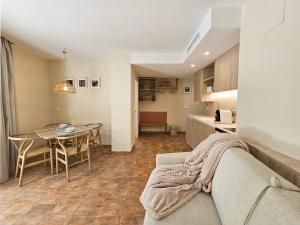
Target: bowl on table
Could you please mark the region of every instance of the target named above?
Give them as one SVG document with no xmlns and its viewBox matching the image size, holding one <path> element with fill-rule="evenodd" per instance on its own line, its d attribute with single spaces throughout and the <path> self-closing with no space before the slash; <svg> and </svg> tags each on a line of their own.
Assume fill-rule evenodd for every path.
<svg viewBox="0 0 300 225">
<path fill-rule="evenodd" d="M 64 128 L 68 127 L 68 124 L 60 124 L 59 123 L 58 128 Z"/>
<path fill-rule="evenodd" d="M 67 133 L 72 133 L 76 131 L 76 128 L 74 127 L 68 127 L 64 129 L 64 132 Z"/>
</svg>

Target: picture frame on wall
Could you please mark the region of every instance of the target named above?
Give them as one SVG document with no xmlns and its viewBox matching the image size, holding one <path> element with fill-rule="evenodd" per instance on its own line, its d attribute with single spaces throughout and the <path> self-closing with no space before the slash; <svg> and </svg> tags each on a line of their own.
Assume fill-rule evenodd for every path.
<svg viewBox="0 0 300 225">
<path fill-rule="evenodd" d="M 90 88 L 101 88 L 101 78 L 91 78 L 90 81 Z"/>
<path fill-rule="evenodd" d="M 75 78 L 73 77 L 67 77 L 65 80 L 67 83 L 75 87 Z"/>
<path fill-rule="evenodd" d="M 184 93 L 186 94 L 190 94 L 191 92 L 191 87 L 189 86 L 184 86 Z"/>
<path fill-rule="evenodd" d="M 87 88 L 88 86 L 88 79 L 86 78 L 78 78 L 77 81 L 77 88 L 82 89 L 83 88 Z"/>
</svg>

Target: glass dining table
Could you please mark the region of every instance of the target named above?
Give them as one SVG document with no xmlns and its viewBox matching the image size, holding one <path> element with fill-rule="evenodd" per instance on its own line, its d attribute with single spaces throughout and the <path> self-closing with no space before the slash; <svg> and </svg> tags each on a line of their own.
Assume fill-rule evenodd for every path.
<svg viewBox="0 0 300 225">
<path fill-rule="evenodd" d="M 35 131 L 35 134 L 39 137 L 45 140 L 47 140 L 48 146 L 49 146 L 54 150 L 57 145 L 56 138 L 59 137 L 69 136 L 76 135 L 81 133 L 88 132 L 96 128 L 98 126 L 96 125 L 90 124 L 92 125 L 69 125 L 65 127 L 60 127 L 58 126 Z M 72 128 L 71 132 L 67 132 L 71 130 L 66 128 Z"/>
<path fill-rule="evenodd" d="M 92 130 L 97 126 L 93 125 L 86 126 L 82 125 L 70 125 L 70 126 L 62 128 L 58 127 L 53 127 L 45 129 L 35 131 L 35 134 L 41 138 L 47 140 L 52 140 L 58 137 L 67 136 L 81 133 Z M 69 127 L 74 127 L 70 133 L 67 129 L 67 128 L 71 128 Z"/>
</svg>

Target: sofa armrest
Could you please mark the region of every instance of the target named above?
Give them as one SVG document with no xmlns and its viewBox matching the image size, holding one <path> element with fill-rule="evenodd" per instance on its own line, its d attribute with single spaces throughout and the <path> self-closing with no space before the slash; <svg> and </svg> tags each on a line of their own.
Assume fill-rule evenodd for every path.
<svg viewBox="0 0 300 225">
<path fill-rule="evenodd" d="M 174 153 L 158 154 L 156 156 L 156 166 L 166 165 L 171 164 L 180 164 L 184 163 L 185 159 L 190 152 L 178 152 Z"/>
</svg>

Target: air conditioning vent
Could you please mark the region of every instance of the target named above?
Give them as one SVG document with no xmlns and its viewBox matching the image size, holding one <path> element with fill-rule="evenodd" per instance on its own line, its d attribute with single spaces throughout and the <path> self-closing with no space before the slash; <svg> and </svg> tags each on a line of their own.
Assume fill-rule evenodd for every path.
<svg viewBox="0 0 300 225">
<path fill-rule="evenodd" d="M 186 54 L 188 54 L 193 47 L 195 43 L 196 43 L 199 38 L 200 37 L 199 32 L 198 32 L 193 39 L 188 47 L 186 51 Z"/>
</svg>

